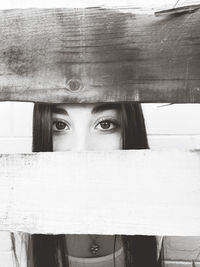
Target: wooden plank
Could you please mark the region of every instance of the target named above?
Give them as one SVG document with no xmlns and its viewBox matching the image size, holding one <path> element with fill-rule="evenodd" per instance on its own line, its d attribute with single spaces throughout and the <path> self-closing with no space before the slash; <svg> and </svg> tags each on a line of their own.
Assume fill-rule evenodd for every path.
<svg viewBox="0 0 200 267">
<path fill-rule="evenodd" d="M 34 7 L 41 8 L 69 8 L 102 7 L 111 8 L 115 7 L 126 8 L 128 7 L 137 8 L 137 12 L 143 12 L 143 11 L 151 13 L 160 10 L 164 10 L 180 6 L 192 5 L 199 4 L 199 0 L 133 0 L 135 1 L 129 0 L 76 0 L 72 1 L 66 0 L 50 0 L 52 1 L 44 0 L 34 0 L 34 5 L 32 0 L 21 1 L 15 0 L 4 2 L 0 2 L 0 9 L 7 9 L 30 8 Z"/>
<path fill-rule="evenodd" d="M 199 209 L 200 203 L 200 151 L 167 151 L 135 150 L 134 151 L 88 152 L 78 152 L 27 154 L 1 155 L 0 160 L 0 230 L 21 231 L 36 233 L 52 233 L 57 234 L 62 233 L 137 234 L 170 235 L 200 235 L 200 213 Z"/>
<path fill-rule="evenodd" d="M 156 16 L 171 15 L 185 13 L 189 12 L 193 12 L 200 8 L 200 4 L 196 4 L 198 5 L 194 5 L 179 7 L 170 9 L 156 12 L 155 13 Z"/>
<path fill-rule="evenodd" d="M 199 58 L 200 50 L 200 10 L 167 16 L 156 17 L 151 14 L 137 14 L 137 9 L 128 10 L 97 8 L 88 8 L 86 9 L 34 9 L 4 10 L 0 11 L 0 100 L 30 101 L 62 103 L 67 102 L 95 102 L 130 101 L 153 102 L 200 102 L 200 62 Z"/>
</svg>

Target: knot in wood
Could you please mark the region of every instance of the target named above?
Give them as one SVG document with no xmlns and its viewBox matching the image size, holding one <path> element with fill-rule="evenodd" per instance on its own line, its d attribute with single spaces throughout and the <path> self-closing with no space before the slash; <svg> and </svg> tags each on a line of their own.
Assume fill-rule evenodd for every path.
<svg viewBox="0 0 200 267">
<path fill-rule="evenodd" d="M 74 92 L 80 91 L 82 88 L 83 87 L 81 81 L 77 79 L 71 79 L 67 81 L 66 82 L 66 88 L 71 91 Z"/>
</svg>

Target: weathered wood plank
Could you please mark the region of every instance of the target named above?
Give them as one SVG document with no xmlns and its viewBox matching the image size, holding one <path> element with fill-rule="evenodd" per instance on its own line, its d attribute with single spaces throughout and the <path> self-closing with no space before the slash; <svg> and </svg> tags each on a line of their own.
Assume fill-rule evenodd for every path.
<svg viewBox="0 0 200 267">
<path fill-rule="evenodd" d="M 34 5 L 32 0 L 26 0 L 26 2 L 15 0 L 4 2 L 0 2 L 0 9 L 9 9 L 28 8 L 32 8 L 33 6 L 37 8 L 56 8 L 54 7 L 61 8 L 73 8 L 102 7 L 111 8 L 116 7 L 125 8 L 129 7 L 137 9 L 137 13 L 143 12 L 148 13 L 146 12 L 152 13 L 159 10 L 164 10 L 180 6 L 192 5 L 199 4 L 199 0 L 133 0 L 135 1 L 129 0 L 76 0 L 72 1 L 60 0 L 53 0 L 49 1 L 45 0 L 34 0 Z"/>
<path fill-rule="evenodd" d="M 87 9 L 38 9 L 4 10 L 0 11 L 0 100 L 52 102 L 95 102 L 130 101 L 153 102 L 200 102 L 200 61 L 199 57 L 200 51 L 200 9 L 193 12 L 157 17 L 145 14 L 137 14 L 137 9 L 122 12 L 117 9 L 89 8 Z"/>
<path fill-rule="evenodd" d="M 133 151 L 89 152 L 77 152 L 5 155 L 1 155 L 0 160 L 0 230 L 19 231 L 43 233 L 71 233 L 138 234 L 173 235 L 200 235 L 200 178 L 200 151 L 166 151 L 137 150 Z"/>
<path fill-rule="evenodd" d="M 193 12 L 200 8 L 200 4 L 196 5 L 194 5 L 179 7 L 174 8 L 166 10 L 155 12 L 155 15 L 158 16 L 169 15 L 173 15 L 177 14 Z"/>
</svg>

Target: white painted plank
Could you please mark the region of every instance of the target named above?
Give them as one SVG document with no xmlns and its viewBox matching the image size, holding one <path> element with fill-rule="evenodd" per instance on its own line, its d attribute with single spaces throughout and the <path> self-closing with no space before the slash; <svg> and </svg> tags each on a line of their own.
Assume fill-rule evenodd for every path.
<svg viewBox="0 0 200 267">
<path fill-rule="evenodd" d="M 0 163 L 0 230 L 19 231 L 45 233 L 67 233 L 142 234 L 165 235 L 200 235 L 200 178 L 200 151 L 157 151 L 143 150 L 141 151 L 82 152 L 46 153 L 27 155 L 1 155 Z"/>
<path fill-rule="evenodd" d="M 53 8 L 60 7 L 64 8 L 68 7 L 90 7 L 103 6 L 107 7 L 112 6 L 110 7 L 117 6 L 131 6 L 147 8 L 151 9 L 154 8 L 160 9 L 165 8 L 169 8 L 173 7 L 176 1 L 177 0 L 134 0 L 136 1 L 128 0 L 76 0 L 72 1 L 68 0 L 50 0 L 52 1 L 46 0 L 12 0 L 4 2 L 6 1 L 0 3 L 0 7 L 1 9 L 24 8 L 30 8 L 34 7 L 45 8 Z"/>
<path fill-rule="evenodd" d="M 98 6 L 111 7 L 121 6 L 122 7 L 129 7 L 127 6 L 154 11 L 173 8 L 174 7 L 178 7 L 188 5 L 200 4 L 200 0 L 145 0 L 134 0 L 136 1 L 128 0 L 76 0 L 72 1 L 68 0 L 50 0 L 52 1 L 46 0 L 10 0 L 8 1 L 2 1 L 0 4 L 0 9 L 26 8 L 55 8 L 59 7 L 63 8 L 84 7 L 94 7 Z"/>
</svg>

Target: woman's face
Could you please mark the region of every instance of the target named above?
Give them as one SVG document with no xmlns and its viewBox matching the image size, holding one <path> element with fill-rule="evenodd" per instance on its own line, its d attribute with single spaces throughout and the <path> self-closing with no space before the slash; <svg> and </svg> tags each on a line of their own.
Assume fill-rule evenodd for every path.
<svg viewBox="0 0 200 267">
<path fill-rule="evenodd" d="M 63 151 L 72 150 L 76 151 L 87 150 L 109 150 L 122 149 L 122 129 L 120 119 L 120 115 L 119 106 L 115 104 L 59 104 L 53 109 L 52 122 L 53 151 Z"/>
</svg>

